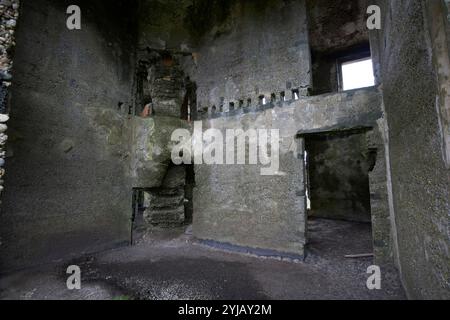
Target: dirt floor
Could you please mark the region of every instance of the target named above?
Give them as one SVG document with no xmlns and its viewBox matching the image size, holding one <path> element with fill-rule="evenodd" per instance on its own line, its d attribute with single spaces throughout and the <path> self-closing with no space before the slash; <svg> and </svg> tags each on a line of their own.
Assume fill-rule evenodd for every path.
<svg viewBox="0 0 450 320">
<path fill-rule="evenodd" d="M 170 231 L 156 230 L 148 234 L 136 245 L 132 247 L 122 248 L 64 263 L 58 263 L 31 270 L 0 276 L 0 299 L 99 299 L 103 300 L 152 299 L 222 299 L 308 299 L 406 299 L 395 272 L 382 269 L 382 289 L 371 291 L 366 288 L 367 267 L 372 265 L 372 258 L 354 259 L 345 259 L 345 255 L 371 252 L 371 240 L 370 225 L 366 224 L 327 220 L 311 220 L 309 226 L 310 242 L 308 246 L 308 256 L 304 262 L 269 258 L 264 258 L 216 250 L 197 243 L 190 234 L 189 230 L 176 230 Z M 80 266 L 82 273 L 82 290 L 69 291 L 66 286 L 66 267 L 73 264 Z"/>
</svg>

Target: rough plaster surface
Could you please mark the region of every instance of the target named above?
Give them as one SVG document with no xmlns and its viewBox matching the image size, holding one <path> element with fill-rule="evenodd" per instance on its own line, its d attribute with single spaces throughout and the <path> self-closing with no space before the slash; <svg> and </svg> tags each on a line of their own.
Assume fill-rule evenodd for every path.
<svg viewBox="0 0 450 320">
<path fill-rule="evenodd" d="M 381 31 L 372 35 L 372 46 L 380 56 L 376 59 L 380 62 L 381 79 L 383 86 L 383 96 L 389 127 L 389 143 L 394 211 L 397 228 L 399 262 L 404 285 L 410 297 L 431 299 L 435 298 L 448 299 L 450 295 L 450 257 L 449 253 L 450 241 L 449 221 L 450 217 L 449 171 L 446 167 L 441 146 L 441 134 L 436 102 L 439 85 L 434 64 L 433 66 L 431 40 L 424 20 L 427 10 L 427 1 L 412 0 L 410 1 L 377 1 L 383 7 L 384 23 Z"/>
<path fill-rule="evenodd" d="M 437 77 L 438 82 L 437 105 L 440 129 L 441 129 L 443 155 L 448 169 L 450 169 L 450 15 L 447 6 L 441 1 L 429 1 L 427 4 L 427 21 L 426 21 L 431 39 L 433 63 Z"/>
<path fill-rule="evenodd" d="M 286 174 L 272 177 L 260 176 L 260 166 L 221 165 L 216 166 L 196 165 L 196 187 L 194 193 L 194 235 L 199 238 L 243 246 L 275 250 L 286 253 L 303 254 L 305 240 L 305 196 L 302 139 L 295 139 L 298 133 L 320 132 L 373 126 L 380 117 L 380 97 L 376 89 L 363 89 L 358 91 L 300 99 L 289 103 L 279 105 L 261 112 L 247 113 L 204 120 L 203 128 L 215 128 L 223 131 L 227 129 L 280 129 L 280 172 Z"/>
<path fill-rule="evenodd" d="M 176 51 L 189 51 L 192 47 L 192 42 L 190 31 L 186 24 L 187 17 L 189 10 L 193 3 L 193 0 L 139 0 L 138 18 L 139 30 L 139 48 L 168 49 Z"/>
<path fill-rule="evenodd" d="M 325 0 L 306 0 L 306 7 L 308 11 L 310 39 L 311 48 L 313 51 L 326 52 L 340 50 L 368 41 L 368 31 L 366 25 L 366 8 L 367 10 L 366 0 L 337 0 L 333 1 Z"/>
<path fill-rule="evenodd" d="M 195 54 L 197 67 L 192 76 L 198 87 L 198 109 L 215 107 L 219 109 L 228 110 L 231 102 L 238 106 L 240 100 L 246 102 L 250 98 L 253 104 L 258 104 L 259 96 L 264 95 L 268 101 L 273 93 L 278 96 L 284 90 L 289 98 L 292 94 L 290 90 L 310 87 L 310 54 L 308 38 L 306 12 L 304 1 L 292 1 L 268 0 L 266 1 L 241 1 L 229 6 L 229 15 L 220 23 L 216 23 L 203 37 Z"/>
<path fill-rule="evenodd" d="M 370 56 L 369 36 L 365 18 L 367 9 L 366 0 L 340 0 L 336 1 L 322 0 L 307 0 L 306 3 L 308 14 L 309 37 L 312 54 L 312 69 L 313 95 L 339 91 L 340 84 L 338 80 L 339 76 L 338 59 L 347 59 L 356 53 L 367 52 Z M 354 57 L 357 59 L 362 57 Z"/>
<path fill-rule="evenodd" d="M 22 13 L 17 33 L 16 63 L 12 93 L 10 143 L 8 147 L 10 157 L 7 164 L 8 174 L 5 179 L 6 191 L 4 195 L 0 227 L 1 235 L 1 269 L 19 268 L 45 260 L 113 246 L 129 240 L 131 208 L 131 185 L 128 180 L 125 162 L 126 150 L 122 145 L 122 135 L 128 134 L 123 126 L 123 117 L 117 110 L 118 102 L 131 101 L 133 39 L 129 35 L 129 26 L 122 15 L 124 6 L 102 3 L 79 2 L 84 9 L 81 31 L 69 31 L 66 27 L 66 7 L 73 2 L 62 1 L 32 0 L 22 2 Z"/>
<path fill-rule="evenodd" d="M 378 265 L 388 265 L 392 266 L 394 263 L 393 251 L 395 226 L 390 216 L 388 193 L 389 195 L 387 174 L 386 155 L 384 141 L 383 127 L 384 119 L 379 119 L 376 126 L 370 131 L 366 133 L 367 145 L 369 153 L 374 157 L 375 162 L 369 173 L 370 187 L 370 192 L 371 196 L 370 200 L 371 212 L 373 246 L 375 261 Z"/>
</svg>

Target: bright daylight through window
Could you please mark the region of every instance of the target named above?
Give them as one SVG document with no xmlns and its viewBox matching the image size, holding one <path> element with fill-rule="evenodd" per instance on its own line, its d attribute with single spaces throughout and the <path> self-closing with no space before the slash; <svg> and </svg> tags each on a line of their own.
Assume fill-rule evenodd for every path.
<svg viewBox="0 0 450 320">
<path fill-rule="evenodd" d="M 341 64 L 342 80 L 342 88 L 344 91 L 373 86 L 375 82 L 373 71 L 372 59 L 368 58 L 366 59 L 346 62 Z"/>
</svg>

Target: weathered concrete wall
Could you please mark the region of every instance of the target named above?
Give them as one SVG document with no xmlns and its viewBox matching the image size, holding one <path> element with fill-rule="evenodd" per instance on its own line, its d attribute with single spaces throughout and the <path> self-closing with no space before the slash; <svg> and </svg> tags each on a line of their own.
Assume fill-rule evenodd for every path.
<svg viewBox="0 0 450 320">
<path fill-rule="evenodd" d="M 442 1 L 428 1 L 426 10 L 427 24 L 429 31 L 433 53 L 433 65 L 435 66 L 439 89 L 438 102 L 438 114 L 439 124 L 441 128 L 442 149 L 447 168 L 450 168 L 450 80 L 450 9 L 450 2 L 443 3 Z"/>
<path fill-rule="evenodd" d="M 394 266 L 394 233 L 395 225 L 393 220 L 390 215 L 388 195 L 388 184 L 387 171 L 386 154 L 384 144 L 384 119 L 380 119 L 377 126 L 366 133 L 368 152 L 368 156 L 371 167 L 369 170 L 370 194 L 373 245 L 374 255 L 374 261 L 377 265 L 390 267 Z"/>
<path fill-rule="evenodd" d="M 282 135 L 280 150 L 280 174 L 273 176 L 261 176 L 261 165 L 196 165 L 195 169 L 196 179 L 196 187 L 194 193 L 194 234 L 197 238 L 259 249 L 272 250 L 280 253 L 304 256 L 303 247 L 305 243 L 305 206 L 302 153 L 294 135 Z M 219 119 L 206 123 L 204 129 L 213 128 L 219 129 L 225 134 L 225 129 L 257 129 L 270 128 L 270 120 L 263 116 L 255 115 L 232 119 Z"/>
<path fill-rule="evenodd" d="M 178 129 L 186 129 L 191 130 L 191 125 L 186 121 L 174 117 L 157 116 L 150 118 L 133 117 L 130 124 L 133 128 L 133 135 L 131 144 L 132 148 L 131 168 L 131 175 L 133 188 L 156 188 L 161 187 L 171 161 L 171 156 L 172 148 L 177 143 L 171 141 L 171 136 L 174 131 Z"/>
<path fill-rule="evenodd" d="M 139 0 L 138 18 L 139 30 L 139 48 L 166 49 L 180 52 L 182 51 L 189 52 L 193 47 L 192 29 L 188 27 L 191 19 L 190 13 L 194 0 Z"/>
<path fill-rule="evenodd" d="M 191 77 L 198 85 L 198 109 L 215 107 L 219 110 L 228 110 L 231 102 L 237 106 L 241 103 L 247 104 L 247 100 L 251 99 L 253 104 L 258 104 L 260 96 L 264 96 L 269 101 L 273 93 L 277 96 L 284 90 L 288 99 L 292 96 L 291 90 L 300 89 L 300 94 L 305 93 L 310 84 L 310 53 L 307 28 L 306 11 L 304 1 L 259 0 L 257 1 L 225 1 L 223 7 L 218 5 L 212 7 L 212 12 L 206 16 L 201 9 L 201 5 L 207 2 L 220 3 L 220 1 L 199 1 L 198 7 L 191 9 L 198 14 L 192 16 L 201 19 L 200 27 L 209 29 L 203 29 L 197 49 L 194 54 L 196 67 L 192 72 Z"/>
<path fill-rule="evenodd" d="M 260 0 L 244 1 L 234 0 L 164 1 L 140 1 L 139 38 L 139 52 L 145 52 L 146 48 L 161 50 L 168 50 L 172 54 L 183 55 L 184 72 L 197 84 L 198 102 L 197 110 L 211 109 L 214 105 L 217 110 L 228 110 L 231 102 L 236 106 L 251 100 L 251 104 L 257 105 L 262 95 L 270 101 L 272 93 L 279 97 L 284 91 L 288 100 L 293 96 L 292 90 L 299 90 L 300 94 L 306 94 L 311 82 L 310 50 L 309 46 L 306 9 L 304 1 Z"/>
<path fill-rule="evenodd" d="M 147 70 L 147 81 L 143 82 L 144 99 L 151 99 L 153 107 L 153 114 L 173 117 L 178 119 L 182 117 L 182 108 L 187 92 L 185 84 L 185 76 L 177 60 L 173 56 L 162 57 L 159 55 Z M 188 117 L 186 109 L 185 120 Z"/>
<path fill-rule="evenodd" d="M 449 188 L 450 174 L 445 162 L 445 158 L 442 147 L 442 137 L 438 114 L 440 89 L 438 71 L 432 57 L 436 52 L 432 47 L 432 33 L 424 19 L 431 4 L 442 3 L 437 0 L 433 1 L 411 0 L 409 1 L 375 1 L 382 6 L 383 25 L 381 30 L 372 34 L 372 46 L 378 55 L 376 68 L 381 76 L 383 95 L 387 118 L 389 159 L 391 168 L 393 211 L 391 215 L 395 216 L 396 234 L 398 241 L 398 263 L 402 276 L 404 285 L 411 298 L 433 298 L 450 299 L 450 257 L 449 253 L 450 241 L 450 197 Z M 429 22 L 438 21 L 444 13 L 442 9 L 438 14 L 428 18 Z"/>
<path fill-rule="evenodd" d="M 306 6 L 308 11 L 309 23 L 310 41 L 312 50 L 320 52 L 327 52 L 341 50 L 368 41 L 368 31 L 365 18 L 367 9 L 366 0 L 337 0 L 333 1 L 325 0 L 306 0 Z"/>
<path fill-rule="evenodd" d="M 0 227 L 1 235 L 1 270 L 23 267 L 80 252 L 97 250 L 127 242 L 130 236 L 131 198 L 131 184 L 127 176 L 128 147 L 125 140 L 131 136 L 125 118 L 118 109 L 119 102 L 123 102 L 125 108 L 131 100 L 134 61 L 133 57 L 134 43 L 129 12 L 132 8 L 128 2 L 79 1 L 24 0 L 22 4 L 17 36 L 14 77 L 12 92 L 10 143 L 8 147 L 7 172 Z M 79 4 L 82 10 L 82 30 L 71 31 L 66 28 L 66 10 L 69 4 Z"/>
<path fill-rule="evenodd" d="M 345 131 L 305 136 L 306 150 L 308 154 L 308 165 L 311 207 L 310 215 L 316 217 L 354 221 L 367 222 L 371 221 L 369 181 L 368 173 L 370 168 L 365 133 L 360 131 Z"/>
<path fill-rule="evenodd" d="M 260 249 L 268 249 L 284 253 L 300 255 L 304 254 L 305 234 L 305 188 L 304 183 L 303 140 L 297 138 L 297 134 L 330 131 L 373 126 L 381 116 L 379 93 L 374 88 L 351 92 L 300 99 L 296 101 L 282 102 L 259 109 L 239 110 L 214 119 L 204 119 L 203 128 L 216 128 L 224 131 L 228 129 L 280 129 L 280 176 L 260 176 L 261 165 L 197 165 L 195 169 L 196 173 L 196 186 L 194 194 L 194 235 L 201 239 Z"/>
<path fill-rule="evenodd" d="M 306 5 L 308 13 L 309 36 L 312 54 L 312 68 L 313 94 L 321 94 L 333 92 L 337 92 L 339 89 L 337 60 L 356 53 L 367 52 L 370 56 L 369 40 L 369 36 L 365 18 L 367 9 L 366 0 L 340 0 L 336 1 L 322 0 L 307 0 Z"/>
</svg>

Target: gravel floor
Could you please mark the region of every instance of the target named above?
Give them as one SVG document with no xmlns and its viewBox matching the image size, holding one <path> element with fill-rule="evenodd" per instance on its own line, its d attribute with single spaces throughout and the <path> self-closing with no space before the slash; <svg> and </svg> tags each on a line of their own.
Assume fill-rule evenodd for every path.
<svg viewBox="0 0 450 320">
<path fill-rule="evenodd" d="M 146 235 L 136 246 L 118 249 L 100 254 L 81 258 L 70 262 L 44 266 L 40 268 L 1 276 L 0 281 L 0 299 L 135 299 L 273 299 L 406 299 L 395 271 L 382 269 L 382 289 L 371 291 L 366 288 L 367 269 L 372 263 L 372 258 L 354 259 L 345 259 L 345 255 L 371 252 L 371 240 L 370 225 L 328 220 L 313 220 L 309 222 L 310 241 L 308 248 L 308 256 L 304 262 L 297 262 L 286 260 L 256 257 L 216 250 L 199 244 L 184 230 L 175 230 L 170 232 L 156 231 Z M 82 289 L 74 291 L 66 290 L 66 267 L 72 264 L 80 265 L 82 272 Z"/>
</svg>

